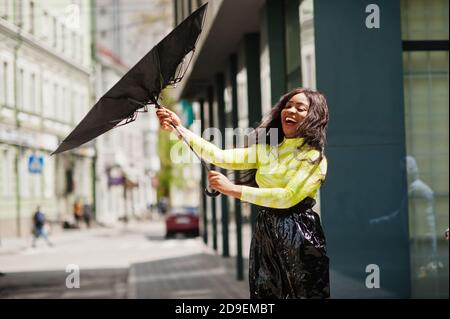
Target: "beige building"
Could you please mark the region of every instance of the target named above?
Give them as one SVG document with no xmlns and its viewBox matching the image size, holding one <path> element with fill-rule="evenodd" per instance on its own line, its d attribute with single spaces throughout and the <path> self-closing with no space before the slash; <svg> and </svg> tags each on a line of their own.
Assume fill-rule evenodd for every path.
<svg viewBox="0 0 450 319">
<path fill-rule="evenodd" d="M 91 83 L 91 56 L 90 52 L 91 34 L 90 1 L 48 0 L 37 1 L 23 0 L 18 1 L 4 0 L 0 6 L 0 236 L 30 236 L 31 217 L 37 205 L 40 205 L 50 221 L 58 222 L 71 218 L 73 200 L 81 197 L 86 204 L 93 204 L 93 174 L 95 150 L 90 145 L 56 156 L 49 156 L 60 142 L 82 118 L 90 107 L 92 99 Z"/>
</svg>

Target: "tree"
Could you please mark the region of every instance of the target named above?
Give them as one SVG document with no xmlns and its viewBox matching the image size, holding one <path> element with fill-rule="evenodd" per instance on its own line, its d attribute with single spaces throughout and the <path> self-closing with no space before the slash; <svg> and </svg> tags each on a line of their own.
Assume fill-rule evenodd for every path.
<svg viewBox="0 0 450 319">
<path fill-rule="evenodd" d="M 157 195 L 158 200 L 163 197 L 170 198 L 170 186 L 174 185 L 179 188 L 183 187 L 185 184 L 184 179 L 179 177 L 182 176 L 183 168 L 185 164 L 173 164 L 173 163 L 170 157 L 170 152 L 173 146 L 180 141 L 176 140 L 170 139 L 170 133 L 160 130 L 158 136 L 158 151 L 160 158 L 161 166 L 157 176 L 158 180 Z M 175 102 L 170 95 L 167 89 L 162 92 L 162 99 L 164 106 L 172 110 L 175 104 Z"/>
</svg>

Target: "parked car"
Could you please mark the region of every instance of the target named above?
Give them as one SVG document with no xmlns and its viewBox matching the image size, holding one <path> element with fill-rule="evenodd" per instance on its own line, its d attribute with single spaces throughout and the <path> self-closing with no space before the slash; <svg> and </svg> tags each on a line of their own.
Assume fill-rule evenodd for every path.
<svg viewBox="0 0 450 319">
<path fill-rule="evenodd" d="M 172 237 L 178 233 L 182 233 L 186 235 L 197 236 L 199 235 L 199 216 L 197 208 L 185 207 L 172 209 L 166 216 L 165 222 L 166 224 L 166 238 Z"/>
</svg>

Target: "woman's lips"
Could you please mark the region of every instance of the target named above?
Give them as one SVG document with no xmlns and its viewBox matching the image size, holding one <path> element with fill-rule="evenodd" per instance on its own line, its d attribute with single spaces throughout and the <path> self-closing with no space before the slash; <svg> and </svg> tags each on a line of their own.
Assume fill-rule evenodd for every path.
<svg viewBox="0 0 450 319">
<path fill-rule="evenodd" d="M 298 123 L 297 122 L 293 117 L 289 117 L 289 116 L 285 118 L 284 117 L 284 121 L 285 125 L 290 126 L 294 126 Z"/>
</svg>

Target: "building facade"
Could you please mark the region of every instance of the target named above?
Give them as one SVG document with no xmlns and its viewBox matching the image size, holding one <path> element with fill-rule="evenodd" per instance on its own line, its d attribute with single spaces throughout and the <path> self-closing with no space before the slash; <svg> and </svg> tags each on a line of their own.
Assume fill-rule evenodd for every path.
<svg viewBox="0 0 450 319">
<path fill-rule="evenodd" d="M 200 102 L 203 128 L 210 127 L 253 127 L 284 93 L 295 87 L 317 88 L 327 96 L 330 114 L 326 154 L 329 164 L 327 180 L 320 193 L 320 201 L 315 209 L 320 213 L 328 241 L 328 251 L 331 262 L 331 285 L 332 298 L 448 298 L 448 242 L 443 238 L 449 222 L 448 193 L 448 1 L 400 0 L 358 1 L 352 0 L 276 0 L 222 1 L 209 1 L 206 23 L 191 66 L 177 92 L 179 98 Z M 250 234 L 243 225 L 254 218 L 254 208 L 222 196 L 211 198 L 203 197 L 203 239 L 225 257 L 236 256 L 237 279 L 245 278 L 245 252 L 248 248 Z M 175 24 L 206 1 L 174 0 Z M 381 285 L 370 282 L 376 275 Z"/>
<path fill-rule="evenodd" d="M 39 1 L 23 0 L 19 1 L 5 0 L 0 7 L 0 210 L 0 236 L 29 236 L 31 232 L 31 216 L 39 204 L 50 221 L 58 222 L 71 218 L 73 200 L 79 198 L 90 205 L 94 203 L 93 171 L 95 151 L 91 145 L 56 156 L 49 156 L 87 111 L 91 103 L 92 93 L 90 88 L 91 58 L 90 50 L 91 38 L 91 28 L 90 1 L 85 0 L 69 1 Z"/>
<path fill-rule="evenodd" d="M 137 121 L 106 133 L 96 139 L 97 154 L 96 173 L 97 207 L 97 221 L 104 224 L 110 224 L 131 218 L 147 218 L 151 207 L 155 207 L 157 202 L 156 186 L 155 179 L 160 167 L 159 157 L 157 150 L 159 125 L 153 109 L 146 113 L 139 113 Z M 100 0 L 95 2 L 96 22 L 95 26 L 96 42 L 96 96 L 97 100 L 103 95 L 138 61 L 169 32 L 171 19 L 165 16 L 167 9 L 167 1 L 160 1 L 144 3 L 140 1 Z"/>
<path fill-rule="evenodd" d="M 159 168 L 159 160 L 156 149 L 157 142 L 158 122 L 153 114 L 143 113 L 139 115 L 139 120 L 125 126 L 107 132 L 96 139 L 97 158 L 96 165 L 96 197 L 97 221 L 102 224 L 107 225 L 113 224 L 120 220 L 127 220 L 131 218 L 147 218 L 150 205 L 156 204 L 156 191 L 152 182 Z M 96 76 L 97 84 L 97 98 L 103 96 L 126 72 L 127 68 L 98 44 Z"/>
</svg>

